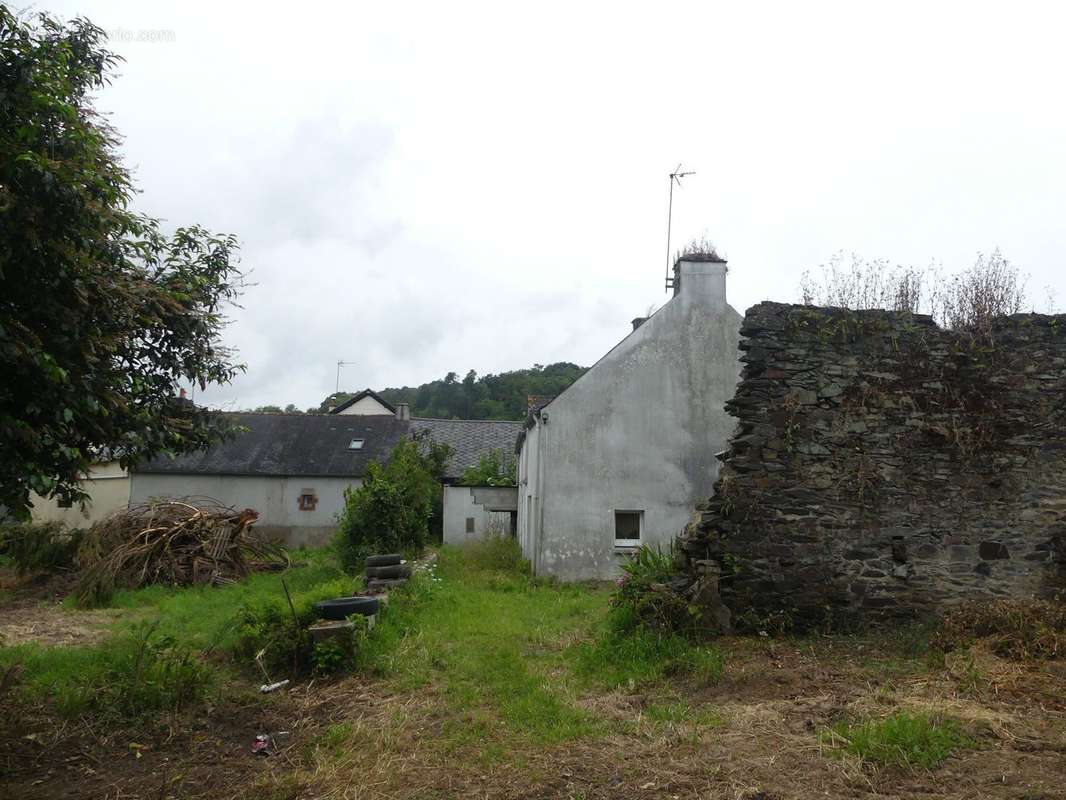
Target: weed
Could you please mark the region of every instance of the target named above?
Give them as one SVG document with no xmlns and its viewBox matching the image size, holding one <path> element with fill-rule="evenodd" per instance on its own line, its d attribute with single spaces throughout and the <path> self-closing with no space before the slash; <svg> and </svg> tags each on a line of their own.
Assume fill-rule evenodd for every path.
<svg viewBox="0 0 1066 800">
<path fill-rule="evenodd" d="M 85 531 L 78 529 L 70 529 L 58 521 L 47 523 L 15 524 L 0 526 L 0 551 L 8 557 L 20 576 L 40 572 L 50 572 L 69 569 L 73 564 L 75 555 Z"/>
<path fill-rule="evenodd" d="M 640 624 L 633 608 L 615 607 L 611 612 L 604 627 L 593 642 L 580 645 L 578 649 L 577 668 L 582 676 L 611 688 L 620 687 L 632 688 L 673 675 L 687 675 L 692 677 L 699 686 L 714 685 L 720 681 L 724 672 L 724 658 L 718 650 L 712 647 L 700 647 L 673 631 L 659 631 Z"/>
<path fill-rule="evenodd" d="M 957 750 L 973 746 L 973 741 L 966 736 L 954 721 L 935 717 L 929 714 L 913 714 L 898 712 L 890 717 L 851 724 L 840 722 L 823 734 L 823 741 L 838 747 L 868 762 L 882 765 L 929 769 L 937 767 Z"/>
<path fill-rule="evenodd" d="M 944 616 L 933 638 L 933 645 L 942 652 L 968 648 L 979 639 L 987 642 L 990 650 L 998 656 L 1014 660 L 1041 658 L 1053 658 L 1066 654 L 1066 604 L 1059 602 L 1032 600 L 997 600 L 970 602 L 949 610 Z"/>
<path fill-rule="evenodd" d="M 49 699 L 62 716 L 77 716 L 86 712 L 127 717 L 135 717 L 162 711 L 175 711 L 202 698 L 215 682 L 216 673 L 198 659 L 195 653 L 169 636 L 158 634 L 156 625 L 143 626 L 110 640 L 106 646 L 89 647 L 45 648 L 34 645 L 23 645 L 0 651 L 0 664 L 21 662 L 23 666 L 21 688 L 33 699 Z"/>
<path fill-rule="evenodd" d="M 499 571 L 527 575 L 530 571 L 530 564 L 524 557 L 518 540 L 507 534 L 491 533 L 479 539 L 468 542 L 462 546 L 465 561 L 470 568 L 491 571 Z"/>
</svg>

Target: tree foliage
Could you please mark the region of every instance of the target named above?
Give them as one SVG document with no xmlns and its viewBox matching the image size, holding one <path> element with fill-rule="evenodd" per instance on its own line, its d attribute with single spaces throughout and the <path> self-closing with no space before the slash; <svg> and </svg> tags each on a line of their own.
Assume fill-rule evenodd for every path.
<svg viewBox="0 0 1066 800">
<path fill-rule="evenodd" d="M 466 486 L 501 486 L 510 487 L 517 486 L 517 461 L 513 456 L 498 449 L 494 449 L 489 452 L 480 456 L 478 464 L 465 470 L 460 477 L 459 484 Z"/>
<path fill-rule="evenodd" d="M 409 403 L 412 416 L 451 419 L 481 419 L 520 420 L 526 415 L 528 395 L 555 396 L 564 390 L 585 372 L 586 368 L 567 362 L 559 362 L 545 366 L 537 364 L 531 368 L 481 376 L 471 369 L 461 380 L 456 372 L 449 372 L 444 378 L 415 387 L 387 388 L 379 392 L 381 397 L 391 403 Z M 326 397 L 318 409 L 323 413 L 352 397 L 353 393 L 339 392 Z"/>
<path fill-rule="evenodd" d="M 343 562 L 347 568 L 357 568 L 368 554 L 377 553 L 420 551 L 429 541 L 431 519 L 438 504 L 441 490 L 440 478 L 449 455 L 448 447 L 409 441 L 400 442 L 384 465 L 373 462 L 368 465 L 361 486 L 345 490 L 345 507 L 339 518 L 338 543 Z"/>
<path fill-rule="evenodd" d="M 128 464 L 164 451 L 183 452 L 209 445 L 227 432 L 223 420 L 174 396 L 177 382 L 226 383 L 240 368 L 219 341 L 225 307 L 242 289 L 234 237 L 214 235 L 196 225 L 165 234 L 156 220 L 129 210 L 135 188 L 118 155 L 119 136 L 93 108 L 92 93 L 107 85 L 119 58 L 104 48 L 105 32 L 82 18 L 66 24 L 41 15 L 28 22 L 0 5 L 0 262 L 0 504 L 19 517 L 27 516 L 30 491 L 72 502 L 85 498 L 76 481 L 105 450 Z"/>
</svg>

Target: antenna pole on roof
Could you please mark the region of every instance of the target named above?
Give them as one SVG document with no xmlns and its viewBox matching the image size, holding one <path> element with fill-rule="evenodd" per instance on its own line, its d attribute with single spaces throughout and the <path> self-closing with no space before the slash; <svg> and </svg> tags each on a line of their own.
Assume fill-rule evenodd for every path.
<svg viewBox="0 0 1066 800">
<path fill-rule="evenodd" d="M 666 290 L 672 289 L 670 272 L 671 270 L 671 240 L 672 218 L 672 201 L 674 185 L 681 186 L 681 178 L 696 173 L 692 171 L 682 171 L 682 166 L 680 162 L 675 169 L 669 176 L 669 193 L 668 216 L 667 247 L 666 280 Z"/>
<path fill-rule="evenodd" d="M 336 380 L 335 393 L 339 393 L 339 380 L 340 374 L 342 367 L 347 366 L 355 365 L 356 362 L 352 361 L 348 361 L 338 360 L 337 365 Z"/>
</svg>

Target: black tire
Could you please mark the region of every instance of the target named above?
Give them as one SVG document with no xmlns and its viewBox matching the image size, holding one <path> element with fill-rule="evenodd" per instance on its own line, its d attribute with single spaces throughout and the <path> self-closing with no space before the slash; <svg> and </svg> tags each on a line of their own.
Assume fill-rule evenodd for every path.
<svg viewBox="0 0 1066 800">
<path fill-rule="evenodd" d="M 411 570 L 409 565 L 396 564 L 385 566 L 374 566 L 366 568 L 366 574 L 368 578 L 386 578 L 390 579 L 399 578 L 406 578 L 410 576 Z"/>
<path fill-rule="evenodd" d="M 374 555 L 367 558 L 365 564 L 366 567 L 376 567 L 397 565 L 401 564 L 402 558 L 401 554 L 387 554 L 383 555 Z"/>
<path fill-rule="evenodd" d="M 353 614 L 359 614 L 365 616 L 376 614 L 379 609 L 380 603 L 378 599 L 371 597 L 356 596 L 350 597 L 338 598 L 319 602 L 315 604 L 316 611 L 321 618 L 328 620 L 343 620 Z"/>
</svg>

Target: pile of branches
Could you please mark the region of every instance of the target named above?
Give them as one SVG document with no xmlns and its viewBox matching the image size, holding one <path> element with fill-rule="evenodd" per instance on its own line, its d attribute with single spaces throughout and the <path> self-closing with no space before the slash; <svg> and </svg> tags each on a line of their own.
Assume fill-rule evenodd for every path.
<svg viewBox="0 0 1066 800">
<path fill-rule="evenodd" d="M 81 573 L 73 591 L 76 603 L 84 607 L 105 603 L 117 588 L 137 588 L 152 584 L 165 584 L 175 586 L 232 584 L 255 571 L 286 568 L 291 564 L 282 546 L 256 538 L 249 533 L 259 514 L 250 508 L 242 511 L 218 505 L 199 505 L 178 501 L 155 501 L 121 510 L 93 526 L 85 536 L 78 550 L 76 561 Z"/>
</svg>

